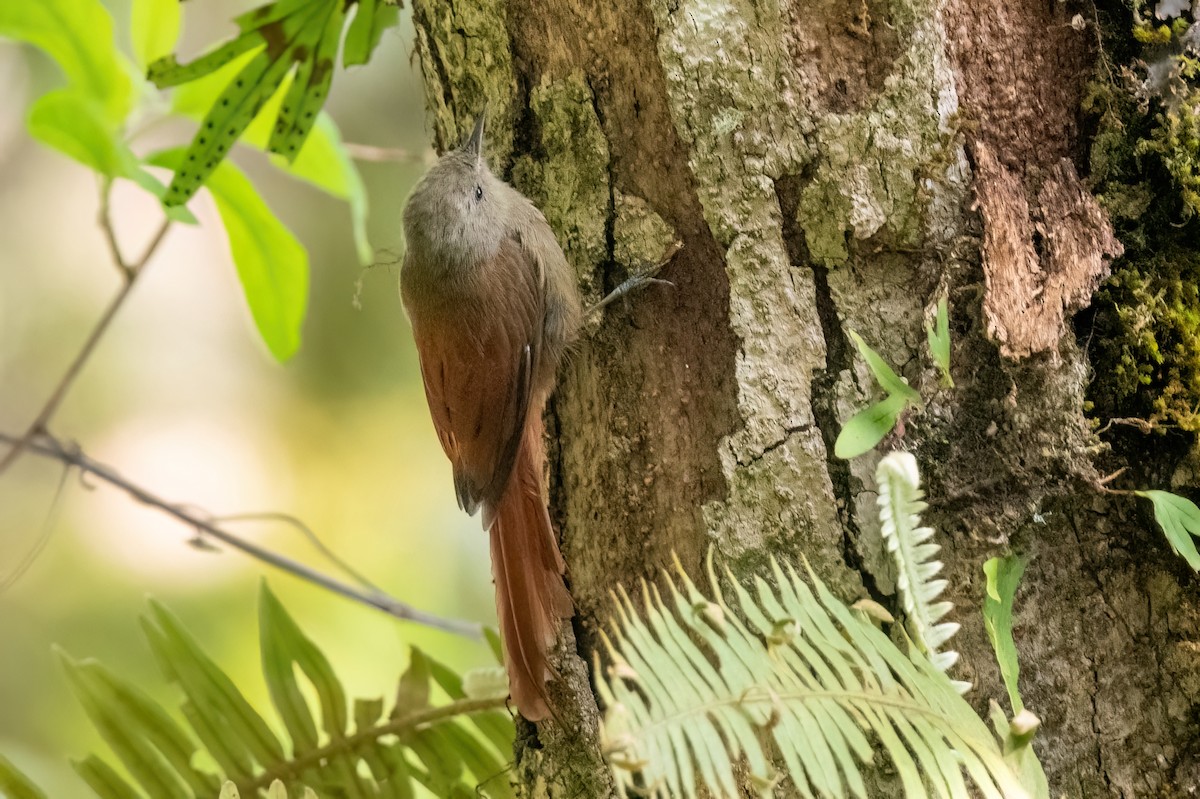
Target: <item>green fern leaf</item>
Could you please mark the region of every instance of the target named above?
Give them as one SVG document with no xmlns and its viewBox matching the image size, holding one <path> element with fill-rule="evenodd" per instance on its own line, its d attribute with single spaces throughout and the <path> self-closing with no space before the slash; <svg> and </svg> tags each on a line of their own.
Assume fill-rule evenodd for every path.
<svg viewBox="0 0 1200 799">
<path fill-rule="evenodd" d="M 46 795 L 9 761 L 4 756 L 0 754 L 0 796 L 8 797 L 8 799 L 46 799 Z"/>
<path fill-rule="evenodd" d="M 883 538 L 889 551 L 893 554 L 898 572 L 897 584 L 907 618 L 908 628 L 919 650 L 926 655 L 938 670 L 945 672 L 959 659 L 956 651 L 938 651 L 960 628 L 960 624 L 940 621 L 953 607 L 948 601 L 936 602 L 948 582 L 943 579 L 934 579 L 944 566 L 933 558 L 941 548 L 931 540 L 934 530 L 921 524 L 919 515 L 927 506 L 923 499 L 916 459 L 908 452 L 893 452 L 884 457 L 877 466 L 878 501 Z M 956 681 L 955 685 L 961 694 L 971 687 L 969 683 Z"/>
<path fill-rule="evenodd" d="M 264 585 L 260 598 L 262 659 L 272 700 L 293 740 L 293 751 L 288 753 L 265 721 L 169 611 L 155 602 L 141 624 L 164 675 L 183 692 L 181 711 L 189 730 L 134 686 L 97 663 L 60 656 L 69 681 L 87 713 L 131 778 L 132 783 L 94 754 L 74 765 L 77 771 L 100 799 L 200 799 L 223 798 L 344 797 L 351 799 L 409 799 L 422 784 L 437 797 L 484 797 L 508 799 L 514 795 L 506 768 L 514 737 L 512 718 L 505 712 L 506 692 L 497 692 L 491 671 L 470 678 L 471 694 L 465 693 L 460 675 L 416 650 L 390 713 L 379 698 L 353 702 L 353 730 L 347 697 L 331 664 Z M 0 759 L 0 794 L 16 783 L 15 772 Z M 216 775 L 192 765 L 202 753 L 220 769 Z M 430 696 L 434 684 L 451 700 L 438 704 Z M 311 696 L 301 685 L 301 674 L 312 689 Z"/>
<path fill-rule="evenodd" d="M 969 797 L 972 789 L 989 799 L 1024 799 L 1027 795 L 1010 770 L 992 734 L 944 675 L 920 654 L 906 655 L 866 619 L 843 605 L 809 570 L 809 582 L 772 560 L 772 581 L 756 580 L 753 593 L 728 575 L 731 597 L 723 597 L 710 557 L 708 572 L 716 602 L 700 593 L 676 560 L 676 574 L 665 574 L 665 592 L 644 585 L 639 605 L 622 589 L 614 598 L 616 616 L 610 633 L 602 636 L 611 665 L 596 669 L 598 693 L 606 708 L 602 731 L 604 749 L 622 794 L 697 798 L 705 788 L 719 796 L 741 796 L 735 772 L 747 774 L 761 795 L 770 795 L 777 783 L 786 779 L 789 792 L 804 796 L 867 796 L 863 772 L 877 748 L 887 757 L 908 797 Z"/>
</svg>

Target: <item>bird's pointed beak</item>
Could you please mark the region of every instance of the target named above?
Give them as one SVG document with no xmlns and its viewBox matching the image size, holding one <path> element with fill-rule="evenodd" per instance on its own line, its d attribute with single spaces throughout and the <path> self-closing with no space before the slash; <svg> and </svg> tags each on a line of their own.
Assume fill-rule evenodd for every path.
<svg viewBox="0 0 1200 799">
<path fill-rule="evenodd" d="M 477 160 L 482 158 L 483 152 L 484 140 L 485 120 L 487 112 L 486 104 L 477 119 L 471 134 L 463 146 L 464 151 L 474 156 Z"/>
</svg>

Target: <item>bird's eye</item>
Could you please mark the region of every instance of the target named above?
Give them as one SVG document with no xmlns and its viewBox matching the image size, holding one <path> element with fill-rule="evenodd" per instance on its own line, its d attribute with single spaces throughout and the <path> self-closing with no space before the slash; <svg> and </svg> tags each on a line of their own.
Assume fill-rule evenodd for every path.
<svg viewBox="0 0 1200 799">
<path fill-rule="evenodd" d="M 483 196 L 483 191 L 482 186 L 476 185 L 474 194 L 476 201 L 482 200 Z"/>
</svg>

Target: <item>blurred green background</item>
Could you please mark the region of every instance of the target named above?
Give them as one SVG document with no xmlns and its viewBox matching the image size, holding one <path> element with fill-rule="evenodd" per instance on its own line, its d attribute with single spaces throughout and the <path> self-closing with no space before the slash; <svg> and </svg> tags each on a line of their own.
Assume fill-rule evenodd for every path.
<svg viewBox="0 0 1200 799">
<path fill-rule="evenodd" d="M 348 142 L 408 150 L 406 162 L 359 163 L 371 202 L 370 233 L 380 264 L 365 271 L 356 264 L 347 205 L 275 171 L 258 152 L 235 153 L 273 209 L 307 246 L 312 261 L 310 304 L 300 351 L 286 366 L 273 361 L 258 338 L 241 293 L 214 210 L 206 195 L 193 202 L 201 227 L 175 226 L 52 424 L 53 431 L 162 497 L 217 515 L 279 510 L 301 517 L 338 553 L 395 596 L 434 613 L 491 623 L 493 611 L 486 538 L 455 506 L 448 468 L 430 425 L 410 337 L 397 291 L 402 201 L 430 158 L 422 91 L 413 53 L 412 23 L 406 10 L 399 28 L 388 31 L 370 65 L 337 73 L 328 109 Z M 0 590 L 0 750 L 55 797 L 88 796 L 66 760 L 104 748 L 69 691 L 50 649 L 56 643 L 76 657 L 95 656 L 170 705 L 176 704 L 139 633 L 137 618 L 150 594 L 170 605 L 259 707 L 268 707 L 258 665 L 255 597 L 262 576 L 331 660 L 353 696 L 390 696 L 413 643 L 460 669 L 490 662 L 486 646 L 390 619 L 233 553 L 203 551 L 188 544 L 192 531 L 108 488 L 69 474 L 56 504 L 62 468 L 28 454 L 0 479 L 0 583 L 48 535 L 44 548 L 22 578 Z M 14 434 L 28 425 L 120 284 L 97 222 L 98 185 L 86 168 L 31 141 L 22 127 L 29 101 L 61 81 L 54 64 L 32 49 L 0 41 L 0 429 Z M 186 4 L 181 55 L 192 56 L 235 29 L 229 19 L 256 3 L 210 0 Z M 129 185 L 116 185 L 113 210 L 124 252 L 138 254 L 162 217 L 153 199 Z M 257 541 L 327 569 L 298 533 L 281 525 L 240 523 L 235 528 Z M 190 139 L 192 126 L 173 123 L 149 128 L 134 141 L 138 153 Z M 128 41 L 128 4 L 110 0 L 118 36 Z"/>
</svg>

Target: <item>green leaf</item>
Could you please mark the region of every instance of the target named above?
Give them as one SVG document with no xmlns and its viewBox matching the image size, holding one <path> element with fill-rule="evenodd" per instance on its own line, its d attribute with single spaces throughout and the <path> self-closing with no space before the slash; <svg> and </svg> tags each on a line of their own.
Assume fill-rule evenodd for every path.
<svg viewBox="0 0 1200 799">
<path fill-rule="evenodd" d="M 246 299 L 259 332 L 271 353 L 278 361 L 285 361 L 294 354 L 300 344 L 300 330 L 306 312 L 308 284 L 308 255 L 304 248 L 263 202 L 252 183 L 231 163 L 222 163 L 207 183 L 227 232 L 231 252 Z M 148 161 L 159 166 L 178 168 L 185 156 L 180 149 L 158 153 Z"/>
<path fill-rule="evenodd" d="M 430 661 L 421 650 L 413 646 L 410 650 L 410 661 L 409 666 L 402 675 L 398 685 L 396 701 L 391 716 L 396 717 L 429 707 L 430 701 L 430 688 L 431 678 Z"/>
<path fill-rule="evenodd" d="M 310 743 L 300 740 L 288 754 L 227 676 L 210 661 L 176 617 L 156 602 L 142 622 L 157 662 L 184 694 L 182 712 L 197 733 L 203 752 L 165 710 L 94 661 L 76 662 L 61 654 L 68 679 L 100 733 L 144 790 L 136 789 L 96 755 L 73 765 L 96 795 L 104 799 L 204 799 L 237 797 L 236 785 L 260 785 L 273 781 L 265 795 L 317 799 L 310 785 L 326 796 L 391 799 L 413 798 L 415 783 L 444 786 L 446 797 L 509 799 L 513 794 L 503 766 L 512 748 L 514 728 L 503 697 L 473 697 L 435 706 L 426 701 L 418 712 L 398 718 L 382 718 L 383 700 L 355 701 L 355 733 L 347 736 L 345 698 L 328 662 L 264 586 L 260 607 L 261 645 L 269 690 L 289 731 L 304 726 Z M 454 690 L 460 680 L 454 672 L 419 655 L 417 671 L 423 671 L 426 691 L 431 677 Z M 320 704 L 326 736 L 320 741 L 306 686 L 300 687 L 300 674 L 307 678 Z M 202 773 L 190 765 L 202 759 L 223 769 L 219 776 Z M 0 796 L 14 780 L 0 758 Z M 13 799 L 45 799 L 39 794 L 15 794 Z M 287 779 L 287 784 L 274 782 L 275 774 Z"/>
<path fill-rule="evenodd" d="M 176 172 L 165 200 L 171 205 L 186 202 L 204 182 L 271 98 L 275 97 L 294 66 L 299 65 L 291 102 L 284 101 L 276 115 L 275 134 L 269 142 L 290 160 L 297 156 L 328 94 L 340 34 L 345 14 L 343 0 L 280 0 L 237 18 L 242 32 L 238 37 L 188 65 L 179 65 L 173 56 L 151 64 L 148 76 L 160 87 L 195 81 L 236 62 L 239 69 L 220 85 L 224 86 L 204 112 L 204 118 L 189 147 L 184 166 Z"/>
<path fill-rule="evenodd" d="M 903 396 L 907 402 L 919 406 L 921 402 L 920 394 L 897 375 L 878 353 L 871 349 L 855 331 L 849 330 L 848 334 L 856 346 L 876 380 L 889 396 Z"/>
<path fill-rule="evenodd" d="M 100 799 L 142 799 L 141 795 L 131 786 L 108 764 L 94 755 L 90 755 L 82 761 L 73 761 L 72 765 L 77 774 L 82 778 Z"/>
<path fill-rule="evenodd" d="M 1151 500 L 1156 520 L 1166 536 L 1175 553 L 1183 557 L 1194 571 L 1200 571 L 1200 554 L 1192 538 L 1200 535 L 1200 509 L 1190 500 L 1169 492 L 1158 490 L 1134 491 L 1139 496 Z"/>
<path fill-rule="evenodd" d="M 294 667 L 298 667 L 315 689 L 321 706 L 323 727 L 330 737 L 336 739 L 344 736 L 347 726 L 347 702 L 343 687 L 323 654 L 303 633 L 264 582 L 260 591 L 260 629 L 264 672 L 272 696 L 291 732 L 298 751 L 315 748 L 317 741 L 315 727 L 297 682 Z"/>
<path fill-rule="evenodd" d="M 137 64 L 143 69 L 152 62 L 171 53 L 179 37 L 181 18 L 181 0 L 133 0 L 131 10 L 131 37 Z"/>
<path fill-rule="evenodd" d="M 504 660 L 503 651 L 503 645 L 497 630 L 489 626 L 483 626 L 483 633 L 485 640 L 497 663 L 503 664 Z"/>
<path fill-rule="evenodd" d="M 74 89 L 61 89 L 47 93 L 34 102 L 30 110 L 27 125 L 33 137 L 107 177 L 130 177 L 140 169 L 137 159 L 104 118 L 101 106 L 92 98 Z"/>
<path fill-rule="evenodd" d="M 94 661 L 77 662 L 59 649 L 57 654 L 74 692 L 89 717 L 106 742 L 135 779 L 154 799 L 190 799 L 189 784 L 191 775 L 181 775 L 174 767 L 178 762 L 178 756 L 188 748 L 180 730 L 150 701 L 119 681 Z"/>
<path fill-rule="evenodd" d="M 57 62 L 72 87 L 97 104 L 100 117 L 109 128 L 115 130 L 125 118 L 132 106 L 132 84 L 129 65 L 116 49 L 114 42 L 112 18 L 99 0 L 39 0 L 35 1 L 8 0 L 0 3 L 0 36 L 11 38 L 31 44 L 41 49 Z"/>
<path fill-rule="evenodd" d="M 931 356 L 941 372 L 943 384 L 950 389 L 955 386 L 950 371 L 951 344 L 949 330 L 947 299 L 944 295 L 938 301 L 935 324 L 927 324 L 926 328 L 929 348 Z"/>
<path fill-rule="evenodd" d="M 1018 686 L 1019 668 L 1017 653 L 1012 632 L 1012 612 L 1015 593 L 1026 566 L 1026 560 L 1012 554 L 1003 558 L 991 558 L 982 566 L 986 577 L 986 593 L 983 606 L 983 613 L 986 630 L 997 660 L 1014 715 L 1019 714 L 1024 708 Z"/>
<path fill-rule="evenodd" d="M 9 799 L 47 799 L 46 795 L 38 788 L 6 758 L 0 753 L 0 795 Z"/>
<path fill-rule="evenodd" d="M 298 155 L 290 162 L 282 156 L 271 154 L 270 159 L 273 165 L 291 175 L 307 182 L 349 204 L 357 255 L 361 264 L 366 265 L 374 260 L 374 251 L 367 238 L 366 222 L 368 213 L 367 194 L 358 168 L 345 149 L 338 126 L 326 112 L 320 112 Z M 173 110 L 200 121 L 219 96 L 223 86 L 244 66 L 246 56 L 212 74 L 180 88 L 173 99 Z M 286 94 L 290 91 L 293 80 L 289 77 L 259 111 L 254 120 L 242 134 L 240 142 L 265 152 L 272 133 L 272 124 L 279 114 Z"/>
<path fill-rule="evenodd" d="M 1050 799 L 1049 785 L 1042 766 L 1031 743 L 1040 725 L 1040 720 L 1027 709 L 1022 711 L 1010 722 L 1005 716 L 996 700 L 989 700 L 989 716 L 998 737 L 1003 743 L 1004 758 L 1032 799 Z"/>
<path fill-rule="evenodd" d="M 289 162 L 295 159 L 304 143 L 328 95 L 332 80 L 344 17 L 344 5 L 335 2 L 329 9 L 322 23 L 322 33 L 313 52 L 308 58 L 301 60 L 282 104 L 267 145 L 268 151 L 283 156 Z"/>
<path fill-rule="evenodd" d="M 256 712 L 229 678 L 206 654 L 177 617 L 161 604 L 152 600 L 150 606 L 153 619 L 143 619 L 143 630 L 167 678 L 179 686 L 194 710 L 190 713 L 185 712 L 201 740 L 212 750 L 218 746 L 223 756 L 217 758 L 228 777 L 252 776 L 251 757 L 265 767 L 284 759 L 283 747 L 262 717 Z"/>
<path fill-rule="evenodd" d="M 31 107 L 27 123 L 29 131 L 34 138 L 58 150 L 109 179 L 124 178 L 132 181 L 161 200 L 165 193 L 164 184 L 146 170 L 122 138 L 102 119 L 100 107 L 90 98 L 74 89 L 53 90 L 39 98 Z M 164 208 L 168 217 L 175 221 L 196 225 L 196 219 L 185 207 Z"/>
<path fill-rule="evenodd" d="M 354 18 L 348 30 L 343 48 L 343 67 L 348 67 L 366 64 L 377 46 L 385 30 L 399 23 L 399 6 L 380 0 L 359 0 Z"/>
<path fill-rule="evenodd" d="M 755 580 L 756 596 L 730 574 L 724 584 L 734 599 L 723 597 L 710 557 L 709 576 L 715 602 L 702 595 L 676 560 L 676 574 L 666 575 L 664 591 L 644 589 L 637 604 L 620 588 L 610 635 L 602 635 L 608 667 L 595 663 L 596 688 L 603 703 L 602 745 L 620 790 L 656 797 L 697 797 L 705 784 L 713 796 L 740 796 L 737 786 L 747 775 L 763 796 L 773 795 L 777 760 L 787 766 L 788 796 L 865 797 L 864 773 L 879 766 L 877 753 L 895 773 L 906 797 L 970 798 L 963 771 L 985 797 L 1026 797 L 989 728 L 928 659 L 902 653 L 893 641 L 838 600 L 809 570 L 808 581 L 772 559 L 769 572 Z"/>
<path fill-rule="evenodd" d="M 898 394 L 893 394 L 884 400 L 869 407 L 851 417 L 843 427 L 835 442 L 834 453 L 836 457 L 848 460 L 863 454 L 871 449 L 895 427 L 900 414 L 908 404 L 907 398 Z"/>
</svg>

